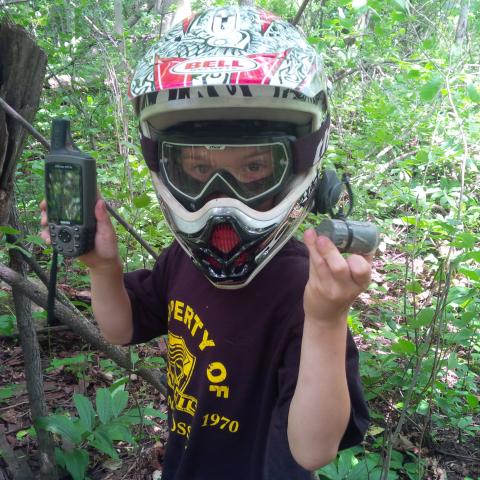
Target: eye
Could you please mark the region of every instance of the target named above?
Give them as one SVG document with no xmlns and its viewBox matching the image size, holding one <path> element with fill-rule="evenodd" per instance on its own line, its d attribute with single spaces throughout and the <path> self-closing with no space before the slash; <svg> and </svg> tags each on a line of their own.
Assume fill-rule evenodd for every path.
<svg viewBox="0 0 480 480">
<path fill-rule="evenodd" d="M 246 165 L 246 169 L 250 172 L 257 172 L 263 168 L 264 166 L 265 165 L 260 162 L 252 161 L 254 162 L 251 162 Z"/>
<path fill-rule="evenodd" d="M 195 164 L 192 169 L 195 171 L 195 172 L 203 175 L 209 173 L 211 170 L 211 166 L 207 164 Z"/>
</svg>

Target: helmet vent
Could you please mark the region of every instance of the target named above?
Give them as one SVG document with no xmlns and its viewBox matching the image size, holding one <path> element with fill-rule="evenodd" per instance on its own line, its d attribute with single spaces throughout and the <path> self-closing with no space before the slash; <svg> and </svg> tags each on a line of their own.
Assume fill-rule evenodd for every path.
<svg viewBox="0 0 480 480">
<path fill-rule="evenodd" d="M 210 244 L 215 248 L 224 254 L 230 253 L 233 249 L 239 245 L 240 241 L 240 237 L 231 225 L 224 223 L 218 225 L 213 229 L 210 240 Z"/>
</svg>

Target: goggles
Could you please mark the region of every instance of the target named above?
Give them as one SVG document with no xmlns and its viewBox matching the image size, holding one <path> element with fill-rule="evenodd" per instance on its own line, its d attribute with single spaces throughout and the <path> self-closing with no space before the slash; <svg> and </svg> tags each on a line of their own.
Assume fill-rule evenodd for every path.
<svg viewBox="0 0 480 480">
<path fill-rule="evenodd" d="M 194 212 L 212 198 L 222 195 L 238 199 L 250 207 L 254 208 L 267 198 L 271 197 L 281 191 L 292 177 L 292 154 L 291 144 L 296 138 L 288 135 L 233 138 L 211 139 L 202 137 L 192 140 L 191 136 L 172 135 L 159 139 L 159 172 L 166 186 L 177 199 L 188 209 Z"/>
</svg>

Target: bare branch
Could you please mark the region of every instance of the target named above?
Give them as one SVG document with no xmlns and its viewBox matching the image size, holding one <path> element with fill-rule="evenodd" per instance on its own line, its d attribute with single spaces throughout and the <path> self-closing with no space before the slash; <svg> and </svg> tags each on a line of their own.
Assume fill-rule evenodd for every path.
<svg viewBox="0 0 480 480">
<path fill-rule="evenodd" d="M 292 22 L 293 25 L 297 25 L 302 15 L 310 0 L 304 0 L 301 5 L 295 17 Z"/>
<path fill-rule="evenodd" d="M 129 28 L 133 27 L 139 20 L 142 16 L 142 12 L 138 9 L 137 11 L 127 19 L 127 24 Z M 156 0 L 148 0 L 146 3 L 146 12 L 148 13 L 152 10 L 156 3 Z"/>
<path fill-rule="evenodd" d="M 26 120 L 19 114 L 9 105 L 0 97 L 0 105 L 8 114 L 14 118 L 30 133 L 41 143 L 48 148 L 50 148 L 48 141 Z"/>
</svg>

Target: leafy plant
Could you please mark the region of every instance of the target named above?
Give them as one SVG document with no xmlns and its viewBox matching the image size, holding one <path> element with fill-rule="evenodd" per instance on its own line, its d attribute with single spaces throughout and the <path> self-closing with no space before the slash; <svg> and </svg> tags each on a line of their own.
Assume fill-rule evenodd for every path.
<svg viewBox="0 0 480 480">
<path fill-rule="evenodd" d="M 67 469 L 72 476 L 74 480 L 81 480 L 85 478 L 89 460 L 89 453 L 88 448 L 93 448 L 113 459 L 120 459 L 114 443 L 121 440 L 135 446 L 136 442 L 131 430 L 132 425 L 143 424 L 152 424 L 151 417 L 165 418 L 164 414 L 150 407 L 127 409 L 129 393 L 121 385 L 112 391 L 105 388 L 97 389 L 95 407 L 88 398 L 80 394 L 75 394 L 73 398 L 77 414 L 76 416 L 68 416 L 61 414 L 55 414 L 39 419 L 36 423 L 35 427 L 49 431 L 61 437 L 64 447 L 56 449 L 56 461 L 63 468 Z"/>
<path fill-rule="evenodd" d="M 91 353 L 85 354 L 81 353 L 71 357 L 57 358 L 53 358 L 51 361 L 50 367 L 48 367 L 47 372 L 49 372 L 59 368 L 64 367 L 66 371 L 70 372 L 78 379 L 83 379 L 89 362 L 91 361 L 92 355 Z"/>
<path fill-rule="evenodd" d="M 21 385 L 17 384 L 9 384 L 0 388 L 0 403 L 4 403 L 12 397 L 16 395 L 22 388 Z"/>
</svg>

